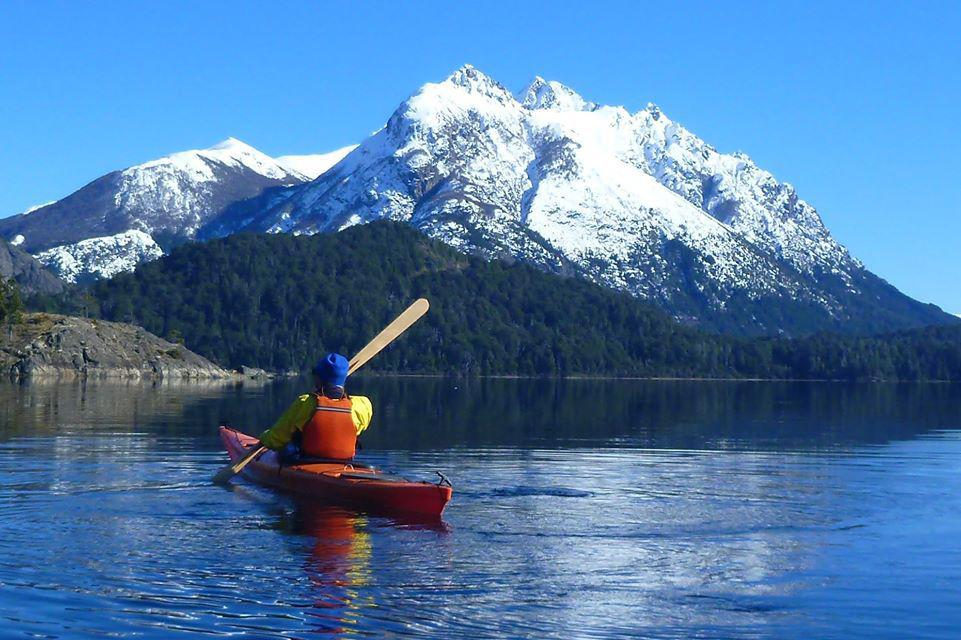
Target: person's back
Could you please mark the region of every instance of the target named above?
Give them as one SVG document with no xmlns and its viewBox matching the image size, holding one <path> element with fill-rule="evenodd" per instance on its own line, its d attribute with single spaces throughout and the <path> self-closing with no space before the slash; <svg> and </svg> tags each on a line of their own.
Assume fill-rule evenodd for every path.
<svg viewBox="0 0 961 640">
<path fill-rule="evenodd" d="M 332 353 L 319 362 L 313 370 L 315 386 L 315 393 L 301 395 L 284 413 L 273 426 L 260 436 L 261 443 L 273 450 L 287 450 L 287 457 L 291 457 L 290 445 L 299 443 L 299 451 L 310 457 L 345 460 L 350 460 L 355 454 L 357 437 L 369 426 L 372 415 L 372 405 L 368 398 L 361 396 L 349 396 L 345 389 L 348 367 L 347 359 L 341 355 Z"/>
<path fill-rule="evenodd" d="M 315 396 L 315 410 L 309 421 L 304 425 L 301 447 L 304 454 L 314 457 L 341 459 L 352 459 L 355 454 L 358 431 L 353 416 L 353 399 L 347 395 L 343 388 L 325 386 Z"/>
</svg>

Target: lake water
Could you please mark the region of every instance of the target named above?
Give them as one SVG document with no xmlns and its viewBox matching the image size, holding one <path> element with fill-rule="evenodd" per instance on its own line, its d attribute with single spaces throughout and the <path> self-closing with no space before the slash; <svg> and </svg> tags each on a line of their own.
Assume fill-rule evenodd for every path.
<svg viewBox="0 0 961 640">
<path fill-rule="evenodd" d="M 300 379 L 260 385 L 37 384 L 26 386 L 0 385 L 0 638 L 109 637 L 167 638 L 199 634 L 257 637 L 369 636 L 480 637 L 823 638 L 958 638 L 961 627 L 961 387 L 946 385 L 867 385 L 706 382 L 451 380 L 405 378 L 357 378 L 353 391 L 373 397 L 376 415 L 361 456 L 369 462 L 418 478 L 442 469 L 455 485 L 454 499 L 438 526 L 417 524 L 306 502 L 240 481 L 225 490 L 208 481 L 225 460 L 215 429 L 220 420 L 255 432 L 267 425 L 306 384 Z"/>
</svg>

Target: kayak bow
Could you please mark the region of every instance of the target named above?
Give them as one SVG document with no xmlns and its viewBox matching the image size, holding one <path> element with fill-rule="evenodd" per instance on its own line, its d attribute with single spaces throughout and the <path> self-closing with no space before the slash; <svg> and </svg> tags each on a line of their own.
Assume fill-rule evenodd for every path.
<svg viewBox="0 0 961 640">
<path fill-rule="evenodd" d="M 242 472 L 244 476 L 259 483 L 328 501 L 349 504 L 385 512 L 414 514 L 439 518 L 452 495 L 452 488 L 442 475 L 439 484 L 411 481 L 381 472 L 372 468 L 354 464 L 337 462 L 312 462 L 282 466 L 276 452 L 267 451 L 246 466 Z M 257 440 L 230 427 L 220 426 L 220 437 L 232 461 L 238 461 L 251 451 L 249 447 Z"/>
</svg>

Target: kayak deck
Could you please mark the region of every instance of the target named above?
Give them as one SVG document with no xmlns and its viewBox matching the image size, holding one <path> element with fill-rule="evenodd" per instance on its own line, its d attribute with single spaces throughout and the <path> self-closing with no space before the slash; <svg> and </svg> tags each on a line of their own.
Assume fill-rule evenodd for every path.
<svg viewBox="0 0 961 640">
<path fill-rule="evenodd" d="M 332 502 L 346 503 L 379 511 L 413 514 L 439 518 L 452 496 L 452 489 L 443 477 L 439 483 L 409 481 L 362 465 L 332 461 L 308 461 L 300 464 L 282 465 L 276 452 L 267 451 L 245 467 L 241 474 L 258 483 Z M 256 439 L 227 426 L 220 426 L 220 437 L 231 460 L 235 462 L 245 456 Z"/>
</svg>

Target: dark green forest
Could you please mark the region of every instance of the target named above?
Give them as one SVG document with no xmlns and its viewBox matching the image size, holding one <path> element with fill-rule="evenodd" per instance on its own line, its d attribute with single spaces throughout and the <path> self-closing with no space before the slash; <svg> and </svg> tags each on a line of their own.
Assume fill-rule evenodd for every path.
<svg viewBox="0 0 961 640">
<path fill-rule="evenodd" d="M 590 375 L 657 377 L 739 377 L 743 378 L 961 380 L 961 326 L 935 327 L 872 337 L 821 335 L 798 339 L 763 338 L 751 339 L 716 335 L 683 326 L 653 306 L 580 279 L 547 274 L 523 265 L 470 258 L 399 223 L 378 222 L 336 233 L 310 236 L 240 234 L 216 241 L 183 245 L 166 257 L 67 297 L 33 300 L 37 306 L 135 323 L 229 367 L 248 365 L 275 370 L 303 370 L 328 349 L 352 355 L 417 296 L 432 301 L 428 315 L 372 363 L 371 369 L 394 372 L 459 374 Z"/>
</svg>

